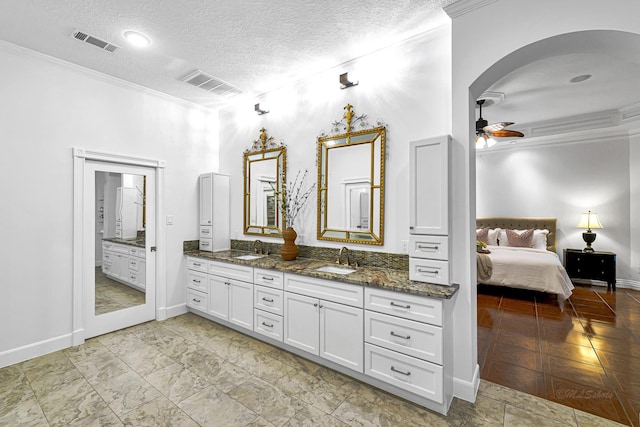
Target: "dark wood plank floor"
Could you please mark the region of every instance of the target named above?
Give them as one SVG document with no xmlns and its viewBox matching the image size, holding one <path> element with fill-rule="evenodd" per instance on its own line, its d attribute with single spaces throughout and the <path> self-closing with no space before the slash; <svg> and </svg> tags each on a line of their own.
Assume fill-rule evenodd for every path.
<svg viewBox="0 0 640 427">
<path fill-rule="evenodd" d="M 640 292 L 621 288 L 614 292 L 602 287 L 577 284 L 572 296 L 566 303 L 562 312 L 555 297 L 542 293 L 482 285 L 478 285 L 478 347 L 481 378 L 628 425 L 640 426 Z"/>
</svg>

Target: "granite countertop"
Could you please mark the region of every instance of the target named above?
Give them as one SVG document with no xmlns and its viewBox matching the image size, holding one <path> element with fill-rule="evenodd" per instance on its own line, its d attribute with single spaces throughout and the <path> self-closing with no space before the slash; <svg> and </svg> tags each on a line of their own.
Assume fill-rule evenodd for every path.
<svg viewBox="0 0 640 427">
<path fill-rule="evenodd" d="M 104 238 L 101 240 L 105 241 L 132 246 L 138 247 L 145 248 L 145 239 L 143 238 L 133 238 L 129 239 L 115 238 Z"/>
<path fill-rule="evenodd" d="M 285 261 L 278 255 L 265 255 L 260 258 L 251 260 L 243 260 L 235 257 L 245 255 L 254 255 L 250 252 L 233 250 L 213 252 L 195 250 L 183 252 L 185 255 L 219 261 L 297 274 L 324 279 L 337 280 L 342 282 L 385 289 L 436 298 L 449 299 L 460 289 L 458 284 L 442 285 L 413 281 L 409 280 L 409 271 L 370 267 L 349 267 L 328 261 L 300 258 L 293 261 Z M 342 274 L 317 271 L 316 269 L 325 266 L 352 268 L 357 271 L 349 274 Z"/>
</svg>

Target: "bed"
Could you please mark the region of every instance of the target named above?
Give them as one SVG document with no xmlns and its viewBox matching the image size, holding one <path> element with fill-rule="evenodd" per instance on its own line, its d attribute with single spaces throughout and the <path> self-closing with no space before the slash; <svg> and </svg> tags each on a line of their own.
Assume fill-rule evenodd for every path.
<svg viewBox="0 0 640 427">
<path fill-rule="evenodd" d="M 493 217 L 476 219 L 477 230 L 481 230 L 480 235 L 484 237 L 483 232 L 487 234 L 488 254 L 478 254 L 478 283 L 539 291 L 556 295 L 561 303 L 572 295 L 573 286 L 557 254 L 555 245 L 557 220 L 553 218 L 523 218 Z M 524 247 L 510 246 L 510 237 L 512 243 L 525 245 Z M 531 240 L 518 240 L 522 235 L 528 238 L 531 234 Z M 532 233 L 523 234 L 523 230 L 536 230 Z"/>
</svg>

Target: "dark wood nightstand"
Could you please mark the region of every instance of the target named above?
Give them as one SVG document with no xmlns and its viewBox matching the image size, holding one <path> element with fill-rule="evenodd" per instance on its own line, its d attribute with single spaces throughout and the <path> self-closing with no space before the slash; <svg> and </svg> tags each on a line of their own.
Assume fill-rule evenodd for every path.
<svg viewBox="0 0 640 427">
<path fill-rule="evenodd" d="M 564 265 L 570 278 L 596 280 L 605 281 L 609 287 L 616 291 L 616 254 L 611 252 L 602 252 L 598 251 L 590 252 L 584 252 L 578 249 L 564 249 Z"/>
</svg>

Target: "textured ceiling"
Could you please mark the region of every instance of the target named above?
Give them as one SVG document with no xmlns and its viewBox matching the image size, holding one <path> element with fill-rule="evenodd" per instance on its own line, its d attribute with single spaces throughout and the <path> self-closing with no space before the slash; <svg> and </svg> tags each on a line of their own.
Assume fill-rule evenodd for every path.
<svg viewBox="0 0 640 427">
<path fill-rule="evenodd" d="M 288 79 L 327 69 L 371 51 L 425 31 L 441 18 L 441 8 L 455 0 L 270 0 L 221 0 L 217 1 L 195 0 L 1 0 L 0 5 L 0 39 L 91 69 L 209 107 L 218 107 L 226 100 L 178 80 L 193 70 L 200 69 L 250 94 L 259 94 L 280 86 Z M 76 28 L 122 48 L 112 54 L 73 39 L 70 35 Z M 128 46 L 121 33 L 130 29 L 141 31 L 152 38 L 152 45 L 144 50 Z"/>
</svg>

